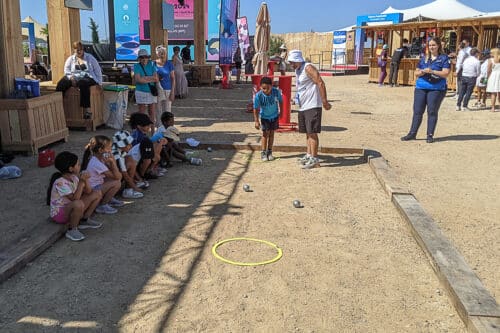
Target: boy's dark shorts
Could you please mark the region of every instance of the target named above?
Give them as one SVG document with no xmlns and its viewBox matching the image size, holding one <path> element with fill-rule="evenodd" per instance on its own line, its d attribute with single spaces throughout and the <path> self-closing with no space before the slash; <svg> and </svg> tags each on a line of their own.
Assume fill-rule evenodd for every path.
<svg viewBox="0 0 500 333">
<path fill-rule="evenodd" d="M 305 133 L 309 134 L 316 133 L 321 133 L 321 125 L 322 111 L 322 107 L 317 107 L 319 108 L 314 108 L 298 112 L 299 133 Z"/>
<path fill-rule="evenodd" d="M 141 141 L 140 146 L 141 160 L 148 159 L 153 159 L 154 157 L 154 149 L 152 141 L 148 138 L 145 138 Z"/>
<path fill-rule="evenodd" d="M 279 127 L 278 118 L 270 119 L 265 119 L 261 118 L 261 127 L 262 131 L 277 130 Z"/>
</svg>

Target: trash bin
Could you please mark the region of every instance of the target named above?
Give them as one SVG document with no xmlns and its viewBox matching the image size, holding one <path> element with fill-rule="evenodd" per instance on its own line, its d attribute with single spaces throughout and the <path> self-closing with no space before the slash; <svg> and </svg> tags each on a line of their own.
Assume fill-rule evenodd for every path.
<svg viewBox="0 0 500 333">
<path fill-rule="evenodd" d="M 127 113 L 128 101 L 128 86 L 124 85 L 108 85 L 103 87 L 104 93 L 104 113 L 103 115 L 106 122 L 106 126 L 116 129 L 123 129 L 124 121 L 125 117 Z"/>
</svg>

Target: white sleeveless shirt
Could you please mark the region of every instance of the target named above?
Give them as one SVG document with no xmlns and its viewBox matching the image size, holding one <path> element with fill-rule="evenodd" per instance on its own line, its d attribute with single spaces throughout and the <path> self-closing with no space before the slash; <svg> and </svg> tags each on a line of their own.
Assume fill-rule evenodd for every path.
<svg viewBox="0 0 500 333">
<path fill-rule="evenodd" d="M 312 79 L 308 76 L 305 70 L 306 66 L 311 65 L 310 63 L 303 63 L 303 65 L 296 70 L 296 75 L 297 97 L 299 104 L 299 111 L 303 111 L 315 108 L 322 107 L 322 101 L 318 85 L 316 85 Z"/>
</svg>

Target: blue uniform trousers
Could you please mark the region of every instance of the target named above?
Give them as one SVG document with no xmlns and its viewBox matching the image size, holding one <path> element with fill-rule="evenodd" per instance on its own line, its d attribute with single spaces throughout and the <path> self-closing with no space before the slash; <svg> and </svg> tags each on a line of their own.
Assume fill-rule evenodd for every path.
<svg viewBox="0 0 500 333">
<path fill-rule="evenodd" d="M 416 88 L 414 94 L 413 117 L 410 132 L 410 134 L 416 135 L 421 124 L 424 113 L 427 107 L 428 120 L 427 127 L 427 136 L 433 136 L 436 126 L 438 118 L 438 112 L 441 104 L 446 94 L 446 90 L 432 90 L 420 89 Z"/>
</svg>

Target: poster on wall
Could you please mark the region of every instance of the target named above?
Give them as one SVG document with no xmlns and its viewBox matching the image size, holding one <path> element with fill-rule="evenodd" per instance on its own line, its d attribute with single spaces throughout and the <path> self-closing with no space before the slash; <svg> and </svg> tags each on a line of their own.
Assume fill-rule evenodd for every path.
<svg viewBox="0 0 500 333">
<path fill-rule="evenodd" d="M 180 4 L 178 0 L 166 0 L 164 1 L 174 7 L 174 29 L 169 31 L 169 40 L 194 40 L 194 0 L 184 0 L 184 4 Z"/>
<path fill-rule="evenodd" d="M 237 16 L 237 8 L 238 0 L 222 0 L 221 3 L 220 26 L 220 33 L 219 37 L 220 39 L 219 60 L 219 64 L 232 64 L 233 62 L 232 58 L 237 45 L 238 45 Z"/>
<path fill-rule="evenodd" d="M 22 31 L 23 37 L 23 45 L 24 63 L 34 63 L 36 60 L 36 52 L 35 32 L 34 23 L 26 22 L 21 22 Z M 25 41 L 24 36 L 28 37 Z"/>
<path fill-rule="evenodd" d="M 150 40 L 150 11 L 149 0 L 140 0 L 139 3 L 139 29 L 140 43 L 143 44 L 148 44 Z"/>
<path fill-rule="evenodd" d="M 244 59 L 247 51 L 250 45 L 250 40 L 249 36 L 248 23 L 247 17 L 244 16 L 237 19 L 238 31 L 238 42 L 240 47 L 242 59 Z"/>
<path fill-rule="evenodd" d="M 139 30 L 139 19 L 138 4 L 137 0 L 114 0 L 115 33 L 116 55 L 116 60 L 137 60 L 138 51 L 140 47 Z"/>
</svg>

